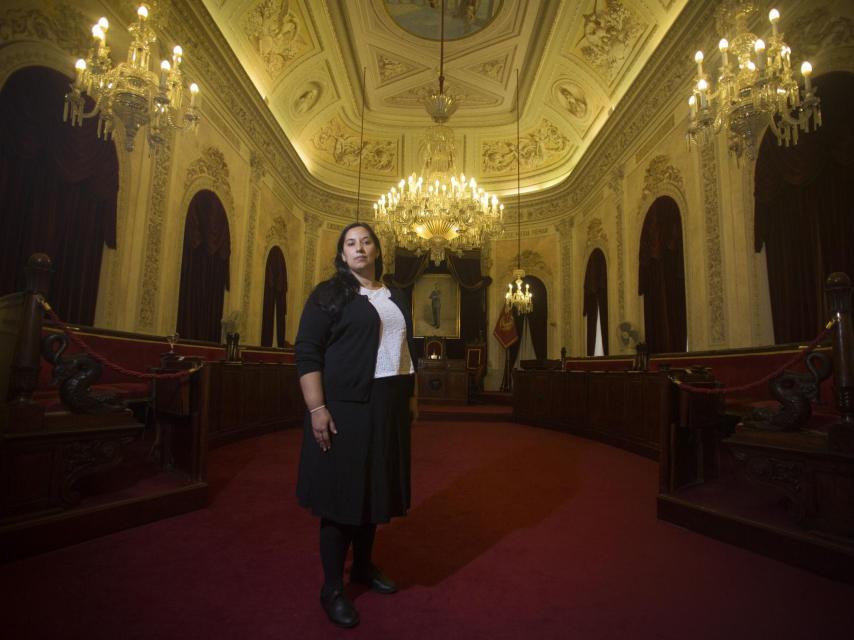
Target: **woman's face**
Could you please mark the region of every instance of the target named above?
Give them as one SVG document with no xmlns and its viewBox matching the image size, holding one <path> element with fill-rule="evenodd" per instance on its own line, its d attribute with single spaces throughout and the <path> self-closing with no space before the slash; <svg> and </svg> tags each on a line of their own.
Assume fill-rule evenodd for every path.
<svg viewBox="0 0 854 640">
<path fill-rule="evenodd" d="M 375 268 L 375 262 L 378 255 L 378 249 L 367 229 L 358 225 L 347 231 L 344 240 L 342 254 L 342 259 L 351 272 L 373 279 Z"/>
</svg>

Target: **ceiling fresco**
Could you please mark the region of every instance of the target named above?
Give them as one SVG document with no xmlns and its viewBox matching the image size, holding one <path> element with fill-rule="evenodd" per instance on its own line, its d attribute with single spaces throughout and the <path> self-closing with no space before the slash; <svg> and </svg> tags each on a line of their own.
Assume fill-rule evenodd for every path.
<svg viewBox="0 0 854 640">
<path fill-rule="evenodd" d="M 515 191 L 516 134 L 516 68 L 520 78 L 520 157 L 523 190 L 539 190 L 566 179 L 688 0 L 447 0 L 445 58 L 446 90 L 457 97 L 461 105 L 448 124 L 456 131 L 459 170 L 477 177 L 488 190 L 506 194 Z M 362 108 L 364 103 L 364 142 L 362 146 L 362 193 L 368 198 L 385 192 L 396 179 L 420 169 L 425 130 L 432 124 L 421 101 L 436 89 L 439 64 L 439 0 L 202 0 L 209 12 L 311 174 L 335 190 L 356 190 Z"/>
</svg>

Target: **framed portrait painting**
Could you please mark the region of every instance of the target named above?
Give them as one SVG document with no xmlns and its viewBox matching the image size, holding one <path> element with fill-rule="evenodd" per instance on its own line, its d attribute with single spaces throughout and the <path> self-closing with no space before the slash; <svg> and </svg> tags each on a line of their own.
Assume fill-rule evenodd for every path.
<svg viewBox="0 0 854 640">
<path fill-rule="evenodd" d="M 460 334 L 460 293 L 458 284 L 450 274 L 424 274 L 414 283 L 412 298 L 413 308 L 412 312 L 414 333 L 416 337 L 437 336 L 449 338 L 458 338 Z"/>
</svg>

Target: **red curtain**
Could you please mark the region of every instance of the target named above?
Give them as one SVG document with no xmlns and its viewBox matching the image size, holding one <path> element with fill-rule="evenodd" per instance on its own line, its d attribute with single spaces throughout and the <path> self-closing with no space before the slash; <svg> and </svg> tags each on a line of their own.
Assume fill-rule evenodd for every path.
<svg viewBox="0 0 854 640">
<path fill-rule="evenodd" d="M 287 276 L 284 255 L 279 247 L 274 246 L 269 252 L 266 264 L 262 315 L 261 346 L 273 346 L 273 324 L 276 328 L 276 345 L 280 348 L 285 347 L 285 325 L 287 281 Z"/>
<path fill-rule="evenodd" d="M 686 350 L 687 331 L 682 231 L 678 205 L 671 198 L 664 196 L 654 201 L 647 213 L 642 230 L 639 253 L 639 295 L 644 296 L 645 339 L 650 353 L 682 352 Z"/>
<path fill-rule="evenodd" d="M 595 249 L 591 254 L 586 268 L 584 286 L 584 301 L 583 314 L 587 319 L 587 355 L 593 357 L 595 350 L 597 311 L 601 322 L 601 326 L 604 354 L 609 355 L 608 330 L 607 272 L 605 256 L 600 249 Z"/>
<path fill-rule="evenodd" d="M 229 273 L 230 239 L 228 221 L 223 205 L 213 192 L 203 189 L 194 196 L 189 206 L 186 220 L 180 280 L 180 289 L 177 324 L 177 331 L 181 337 L 220 343 L 223 305 L 225 292 L 229 287 Z"/>
<path fill-rule="evenodd" d="M 70 81 L 59 72 L 39 67 L 29 67 L 13 73 L 0 92 L 0 295 L 21 289 L 23 282 L 23 268 L 32 252 L 41 252 L 51 256 L 54 271 L 48 296 L 58 315 L 67 321 L 89 325 L 94 323 L 103 245 L 116 248 L 116 208 L 118 188 L 118 163 L 114 144 L 100 141 L 95 134 L 97 118 L 86 119 L 83 127 L 74 127 L 62 122 L 63 98 Z"/>
<path fill-rule="evenodd" d="M 850 120 L 854 107 L 854 73 L 833 73 L 817 78 L 815 83 L 822 102 L 823 125 L 818 131 L 800 135 L 798 146 L 780 147 L 771 131 L 767 131 L 760 147 L 755 176 L 755 249 L 758 253 L 765 246 L 775 339 L 776 344 L 811 340 L 822 328 L 826 320 L 823 296 L 824 279 L 833 271 L 842 271 L 854 276 L 854 217 L 850 214 L 854 195 L 854 127 Z"/>
</svg>

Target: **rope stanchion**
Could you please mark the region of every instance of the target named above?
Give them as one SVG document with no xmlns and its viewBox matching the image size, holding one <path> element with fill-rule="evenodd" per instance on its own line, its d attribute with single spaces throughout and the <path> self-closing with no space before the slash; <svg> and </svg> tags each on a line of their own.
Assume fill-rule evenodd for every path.
<svg viewBox="0 0 854 640">
<path fill-rule="evenodd" d="M 54 324 L 58 326 L 68 338 L 89 355 L 98 362 L 116 372 L 129 377 L 148 380 L 159 379 L 176 379 L 188 376 L 199 370 L 200 366 L 168 373 L 159 374 L 139 372 L 128 369 L 114 363 L 107 358 L 90 347 L 73 331 L 69 325 L 60 319 L 46 300 L 39 294 L 37 300 Z"/>
<path fill-rule="evenodd" d="M 815 349 L 818 345 L 830 332 L 836 321 L 836 318 L 827 323 L 825 328 L 812 342 L 775 370 L 767 375 L 753 382 L 738 386 L 730 387 L 708 388 L 698 387 L 685 383 L 674 380 L 678 387 L 693 393 L 712 395 L 735 393 L 747 390 L 766 383 L 777 376 L 785 372 L 785 370 L 794 365 Z"/>
</svg>

